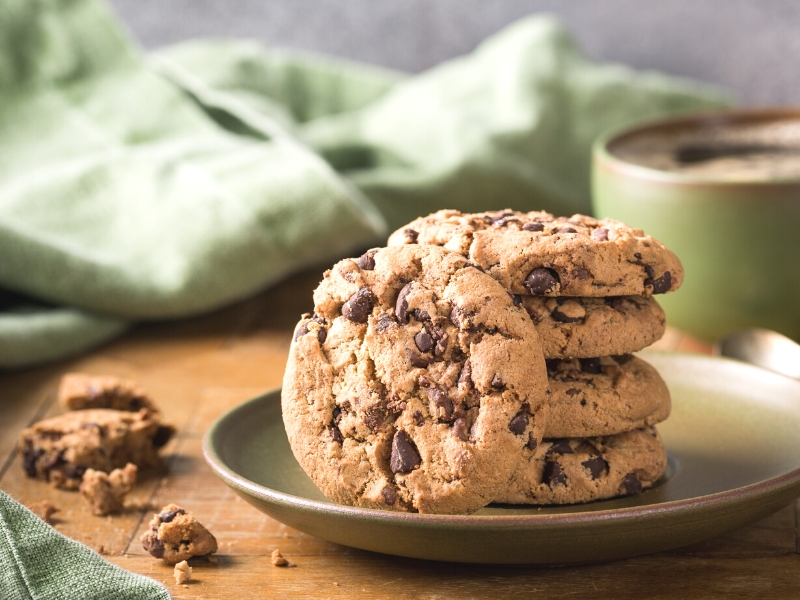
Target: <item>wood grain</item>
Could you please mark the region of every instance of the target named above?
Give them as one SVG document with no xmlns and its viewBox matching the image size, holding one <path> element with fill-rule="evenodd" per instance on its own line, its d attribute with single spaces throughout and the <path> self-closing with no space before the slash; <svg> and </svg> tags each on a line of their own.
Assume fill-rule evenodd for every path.
<svg viewBox="0 0 800 600">
<path fill-rule="evenodd" d="M 607 564 L 562 568 L 497 567 L 428 562 L 380 555 L 333 544 L 298 532 L 258 512 L 223 485 L 202 461 L 201 435 L 222 412 L 253 396 L 280 385 L 293 326 L 300 313 L 310 309 L 311 293 L 322 273 L 314 270 L 244 302 L 205 317 L 168 323 L 140 325 L 121 339 L 75 360 L 0 375 L 0 488 L 28 505 L 46 498 L 61 508 L 54 525 L 61 532 L 94 548 L 103 545 L 108 561 L 163 582 L 175 598 L 235 599 L 250 597 L 275 598 L 603 598 L 800 598 L 800 539 L 797 532 L 797 505 L 792 505 L 754 525 L 719 538 L 675 551 Z M 180 432 L 165 450 L 165 470 L 144 473 L 131 499 L 138 507 L 115 517 L 93 517 L 75 493 L 55 490 L 44 483 L 25 478 L 13 449 L 18 431 L 41 417 L 60 413 L 53 394 L 61 374 L 74 370 L 131 377 L 151 392 Z M 193 512 L 217 537 L 220 547 L 217 564 L 193 559 L 194 580 L 186 586 L 175 586 L 171 568 L 145 554 L 138 540 L 154 510 L 173 501 Z M 710 348 L 671 329 L 659 344 L 661 348 L 708 352 Z M 269 554 L 277 547 L 296 567 L 273 568 Z"/>
</svg>

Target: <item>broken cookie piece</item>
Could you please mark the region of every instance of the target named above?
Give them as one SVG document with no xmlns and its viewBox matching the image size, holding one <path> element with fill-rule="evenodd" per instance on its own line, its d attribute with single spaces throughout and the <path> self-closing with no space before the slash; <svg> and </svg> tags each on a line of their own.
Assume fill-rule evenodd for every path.
<svg viewBox="0 0 800 600">
<path fill-rule="evenodd" d="M 141 538 L 144 549 L 154 557 L 163 559 L 167 564 L 176 564 L 195 556 L 203 556 L 217 552 L 217 542 L 214 536 L 190 514 L 176 504 L 169 504 L 161 509 L 160 514 L 155 515 L 150 522 L 150 530 L 144 533 Z"/>
<path fill-rule="evenodd" d="M 158 415 L 144 408 L 137 413 L 106 409 L 89 409 L 71 412 L 38 422 L 20 433 L 18 449 L 22 457 L 22 465 L 28 476 L 49 481 L 57 487 L 67 489 L 78 489 L 86 469 L 93 469 L 106 472 L 123 467 L 130 462 L 141 468 L 160 464 L 158 450 L 168 441 L 175 431 L 172 426 L 162 424 Z"/>
<path fill-rule="evenodd" d="M 191 581 L 192 577 L 192 567 L 189 566 L 185 559 L 174 566 L 173 574 L 176 581 L 176 585 L 180 585 L 185 584 Z"/>
<path fill-rule="evenodd" d="M 135 464 L 129 463 L 122 469 L 115 469 L 108 473 L 92 469 L 86 469 L 79 489 L 82 497 L 89 505 L 93 513 L 98 516 L 103 516 L 121 512 L 124 507 L 125 498 L 128 492 L 133 489 L 136 483 L 138 469 Z"/>
<path fill-rule="evenodd" d="M 33 504 L 28 507 L 32 512 L 48 524 L 52 523 L 51 519 L 53 514 L 61 510 L 47 500 L 43 500 L 34 504 Z"/>
<path fill-rule="evenodd" d="M 59 404 L 69 410 L 79 410 L 103 408 L 133 412 L 146 408 L 152 412 L 159 413 L 158 409 L 145 391 L 132 381 L 112 376 L 92 375 L 81 373 L 68 373 L 63 376 L 60 382 L 57 395 Z"/>
<path fill-rule="evenodd" d="M 271 562 L 273 566 L 280 567 L 287 567 L 292 565 L 282 554 L 279 549 L 276 548 L 271 554 Z"/>
</svg>

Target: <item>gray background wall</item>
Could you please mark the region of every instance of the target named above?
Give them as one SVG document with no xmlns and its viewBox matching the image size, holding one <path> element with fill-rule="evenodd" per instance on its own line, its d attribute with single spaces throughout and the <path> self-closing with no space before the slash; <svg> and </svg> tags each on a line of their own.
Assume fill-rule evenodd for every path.
<svg viewBox="0 0 800 600">
<path fill-rule="evenodd" d="M 544 11 L 558 15 L 571 29 L 588 55 L 597 59 L 621 62 L 643 69 L 654 69 L 725 85 L 737 91 L 742 102 L 749 104 L 800 104 L 800 3 L 795 0 L 672 0 L 665 2 L 634 0 L 537 0 L 126 0 L 110 0 L 142 46 L 153 48 L 190 38 L 231 36 L 256 38 L 267 44 L 311 50 L 415 72 L 471 50 L 483 39 L 521 16 Z"/>
</svg>

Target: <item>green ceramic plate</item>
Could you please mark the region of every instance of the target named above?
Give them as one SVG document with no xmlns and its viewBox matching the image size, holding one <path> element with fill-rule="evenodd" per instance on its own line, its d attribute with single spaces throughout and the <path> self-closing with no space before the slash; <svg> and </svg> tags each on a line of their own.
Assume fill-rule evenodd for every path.
<svg viewBox="0 0 800 600">
<path fill-rule="evenodd" d="M 650 353 L 645 356 L 665 378 L 673 395 L 673 415 L 659 427 L 670 456 L 668 471 L 661 484 L 635 497 L 570 506 L 545 508 L 492 505 L 470 516 L 404 514 L 338 505 L 327 500 L 300 468 L 290 450 L 281 419 L 279 390 L 268 393 L 228 411 L 209 429 L 204 440 L 204 454 L 212 469 L 236 492 L 260 510 L 293 528 L 340 544 L 401 556 L 448 561 L 490 563 L 557 564 L 611 560 L 670 549 L 713 537 L 763 518 L 789 504 L 800 492 L 800 382 L 731 360 L 702 356 Z"/>
</svg>

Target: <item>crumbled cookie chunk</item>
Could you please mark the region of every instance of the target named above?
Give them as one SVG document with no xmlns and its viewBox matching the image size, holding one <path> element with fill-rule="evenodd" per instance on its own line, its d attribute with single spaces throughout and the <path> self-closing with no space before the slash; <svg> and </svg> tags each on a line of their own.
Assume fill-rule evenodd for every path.
<svg viewBox="0 0 800 600">
<path fill-rule="evenodd" d="M 135 464 L 129 463 L 122 469 L 115 469 L 108 473 L 91 469 L 87 469 L 83 476 L 79 489 L 81 496 L 91 508 L 93 514 L 100 516 L 122 512 L 127 493 L 132 490 L 136 483 L 138 469 Z"/>
<path fill-rule="evenodd" d="M 163 559 L 167 564 L 176 564 L 195 556 L 203 556 L 217 552 L 217 541 L 211 533 L 189 513 L 179 506 L 173 503 L 162 508 L 160 513 L 154 516 L 150 523 L 151 529 L 143 534 L 141 538 L 144 549 L 154 557 Z"/>
<path fill-rule="evenodd" d="M 94 375 L 82 373 L 67 373 L 61 379 L 57 395 L 59 404 L 69 410 L 79 410 L 101 408 L 135 412 L 145 408 L 155 413 L 159 412 L 153 401 L 149 397 L 145 391 L 134 382 L 112 376 Z"/>
<path fill-rule="evenodd" d="M 173 575 L 175 576 L 176 585 L 180 585 L 189 583 L 192 579 L 192 567 L 189 566 L 187 561 L 184 560 L 174 565 Z"/>
<path fill-rule="evenodd" d="M 61 510 L 47 500 L 43 500 L 28 507 L 30 510 L 48 524 L 52 523 L 51 519 L 54 513 L 58 512 Z"/>
<path fill-rule="evenodd" d="M 442 246 L 465 256 L 484 269 L 512 293 L 542 296 L 567 296 L 584 297 L 661 294 L 678 289 L 683 281 L 683 268 L 677 257 L 659 241 L 621 222 L 610 219 L 597 220 L 589 216 L 556 217 L 546 212 L 517 212 L 509 210 L 469 214 L 451 210 L 442 210 L 425 217 L 421 217 L 394 232 L 387 241 L 389 246 L 419 244 Z"/>
<path fill-rule="evenodd" d="M 656 424 L 670 416 L 671 398 L 666 384 L 655 369 L 645 361 L 632 355 L 621 356 L 565 360 L 552 359 L 547 361 L 549 383 L 552 394 L 550 401 L 548 421 L 545 430 L 545 438 L 597 437 L 616 434 Z"/>
<path fill-rule="evenodd" d="M 367 258 L 343 260 L 332 268 L 314 293 L 315 313 L 303 317 L 296 329 L 285 374 L 282 396 L 283 419 L 294 456 L 323 493 L 336 502 L 370 508 L 433 513 L 470 513 L 486 505 L 511 474 L 516 457 L 525 445 L 541 441 L 547 410 L 547 378 L 541 348 L 533 322 L 497 282 L 463 257 L 434 246 L 408 245 L 370 251 Z"/>
<path fill-rule="evenodd" d="M 495 502 L 518 504 L 571 504 L 636 494 L 653 485 L 664 474 L 667 464 L 667 455 L 658 433 L 653 426 L 610 436 L 545 440 L 534 449 L 522 451 L 518 459 L 518 466 L 510 482 L 496 497 Z"/>
<path fill-rule="evenodd" d="M 106 472 L 123 467 L 130 462 L 141 468 L 160 464 L 158 450 L 167 442 L 174 432 L 173 426 L 161 424 L 159 416 L 144 408 L 137 413 L 107 409 L 87 409 L 68 413 L 41 421 L 21 432 L 18 447 L 22 460 L 22 465 L 28 476 L 48 480 L 57 487 L 68 489 L 77 489 L 86 470 L 90 468 Z"/>
<path fill-rule="evenodd" d="M 275 548 L 271 555 L 271 562 L 273 566 L 280 567 L 286 567 L 292 565 L 282 554 L 279 549 Z"/>
</svg>

